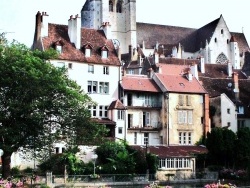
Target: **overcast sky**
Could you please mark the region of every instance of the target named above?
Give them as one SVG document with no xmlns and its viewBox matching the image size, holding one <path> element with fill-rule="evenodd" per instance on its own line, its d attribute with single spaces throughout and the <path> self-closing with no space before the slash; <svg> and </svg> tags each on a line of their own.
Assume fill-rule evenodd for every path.
<svg viewBox="0 0 250 188">
<path fill-rule="evenodd" d="M 197 0 L 152 0 L 136 0 L 137 4 L 137 22 L 151 23 L 194 28 L 199 28 L 216 19 L 222 14 L 230 31 L 235 32 L 242 32 L 243 30 L 249 44 L 250 41 L 250 12 L 248 6 L 247 0 L 230 1 L 226 0 L 211 0 L 207 1 Z M 7 37 L 10 41 L 13 39 L 25 44 L 30 47 L 33 41 L 35 26 L 35 16 L 38 11 L 43 12 L 47 12 L 49 15 L 49 23 L 67 24 L 70 15 L 80 14 L 81 9 L 85 2 L 85 0 L 0 0 L 0 33 L 5 32 Z"/>
</svg>

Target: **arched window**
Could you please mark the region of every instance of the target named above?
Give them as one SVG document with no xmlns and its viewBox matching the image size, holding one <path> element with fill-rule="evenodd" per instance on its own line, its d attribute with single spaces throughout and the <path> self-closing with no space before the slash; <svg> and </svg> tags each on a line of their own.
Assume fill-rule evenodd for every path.
<svg viewBox="0 0 250 188">
<path fill-rule="evenodd" d="M 122 13 L 122 2 L 120 1 L 118 1 L 116 7 L 116 12 L 118 13 Z"/>
<path fill-rule="evenodd" d="M 113 12 L 113 4 L 112 0 L 110 0 L 109 3 L 109 12 Z"/>
<path fill-rule="evenodd" d="M 216 60 L 216 63 L 219 64 L 226 64 L 228 61 L 228 59 L 224 53 L 220 53 L 222 54 L 219 54 Z"/>
</svg>

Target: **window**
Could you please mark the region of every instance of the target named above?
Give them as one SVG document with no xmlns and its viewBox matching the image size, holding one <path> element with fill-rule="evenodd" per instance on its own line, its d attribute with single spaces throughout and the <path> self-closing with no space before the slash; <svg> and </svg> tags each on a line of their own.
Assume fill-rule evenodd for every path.
<svg viewBox="0 0 250 188">
<path fill-rule="evenodd" d="M 231 123 L 229 122 L 227 122 L 227 127 L 230 127 L 231 125 Z"/>
<path fill-rule="evenodd" d="M 215 43 L 217 42 L 217 38 L 214 39 Z"/>
<path fill-rule="evenodd" d="M 149 144 L 149 133 L 144 133 L 144 144 L 147 145 Z"/>
<path fill-rule="evenodd" d="M 106 106 L 100 105 L 99 108 L 99 117 L 107 117 L 108 116 L 107 112 L 108 106 Z"/>
<path fill-rule="evenodd" d="M 85 57 L 90 57 L 91 55 L 91 49 L 87 48 L 85 50 Z"/>
<path fill-rule="evenodd" d="M 68 68 L 71 69 L 72 69 L 73 65 L 72 63 L 68 63 Z"/>
<path fill-rule="evenodd" d="M 227 109 L 227 114 L 230 114 L 230 108 Z"/>
<path fill-rule="evenodd" d="M 99 93 L 108 94 L 109 92 L 109 83 L 107 82 L 99 82 Z"/>
<path fill-rule="evenodd" d="M 192 121 L 192 114 L 193 114 L 192 110 L 179 110 L 178 113 L 178 123 L 181 124 L 190 124 L 194 123 Z"/>
<path fill-rule="evenodd" d="M 224 32 L 222 28 L 221 30 L 221 34 L 225 33 Z"/>
<path fill-rule="evenodd" d="M 187 106 L 191 106 L 191 96 L 190 95 L 186 95 L 186 104 Z"/>
<path fill-rule="evenodd" d="M 102 58 L 108 58 L 108 51 L 104 50 L 102 50 L 101 53 Z"/>
<path fill-rule="evenodd" d="M 192 143 L 192 139 L 191 132 L 179 132 L 179 145 L 191 145 Z"/>
<path fill-rule="evenodd" d="M 117 119 L 120 120 L 124 120 L 124 111 L 122 110 L 117 110 Z"/>
<path fill-rule="evenodd" d="M 62 52 L 62 46 L 60 45 L 56 45 L 56 51 L 61 54 Z"/>
<path fill-rule="evenodd" d="M 108 75 L 109 73 L 109 67 L 108 66 L 104 66 L 103 69 L 103 74 L 104 74 Z"/>
<path fill-rule="evenodd" d="M 113 12 L 113 4 L 112 0 L 110 0 L 109 3 L 109 12 Z"/>
<path fill-rule="evenodd" d="M 59 154 L 59 147 L 54 148 L 56 149 L 56 154 Z"/>
<path fill-rule="evenodd" d="M 91 115 L 91 117 L 96 117 L 97 115 L 96 110 L 96 106 L 89 106 L 89 110 Z"/>
<path fill-rule="evenodd" d="M 189 158 L 167 158 L 165 159 L 159 159 L 159 168 L 163 169 L 167 169 L 182 168 L 180 169 L 187 168 L 191 168 L 191 159 Z"/>
<path fill-rule="evenodd" d="M 148 126 L 150 126 L 150 113 L 148 112 L 143 112 L 143 127 Z"/>
<path fill-rule="evenodd" d="M 137 144 L 137 132 L 135 132 L 134 135 L 134 144 Z"/>
<path fill-rule="evenodd" d="M 118 134 L 122 134 L 123 130 L 123 128 L 122 127 L 118 127 Z"/>
<path fill-rule="evenodd" d="M 90 73 L 94 73 L 94 65 L 88 65 L 88 72 Z"/>
<path fill-rule="evenodd" d="M 117 2 L 116 9 L 117 14 L 118 13 L 121 13 L 122 11 L 122 5 L 120 0 Z"/>
<path fill-rule="evenodd" d="M 88 81 L 88 93 L 97 93 L 97 81 Z"/>
<path fill-rule="evenodd" d="M 238 114 L 244 114 L 244 107 L 243 106 L 239 106 L 238 109 Z"/>
<path fill-rule="evenodd" d="M 135 74 L 135 73 L 134 69 L 128 69 L 128 74 Z"/>
<path fill-rule="evenodd" d="M 238 129 L 246 127 L 245 126 L 245 120 L 238 120 Z"/>
<path fill-rule="evenodd" d="M 184 99 L 183 95 L 179 95 L 179 105 L 182 106 L 184 105 Z"/>
</svg>

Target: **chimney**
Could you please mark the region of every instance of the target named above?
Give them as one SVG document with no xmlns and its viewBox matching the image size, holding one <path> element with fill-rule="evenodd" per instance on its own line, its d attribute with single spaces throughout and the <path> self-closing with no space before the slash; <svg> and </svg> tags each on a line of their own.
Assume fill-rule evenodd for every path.
<svg viewBox="0 0 250 188">
<path fill-rule="evenodd" d="M 192 81 L 192 74 L 189 70 L 186 76 L 188 80 L 188 81 Z"/>
<path fill-rule="evenodd" d="M 205 64 L 204 57 L 201 57 L 200 60 L 200 70 L 203 75 L 205 72 Z"/>
<path fill-rule="evenodd" d="M 34 38 L 34 43 L 35 43 L 40 40 L 41 36 L 41 31 L 42 17 L 40 11 L 38 11 L 36 15 L 35 31 Z"/>
<path fill-rule="evenodd" d="M 228 62 L 227 66 L 228 64 L 227 69 L 228 77 L 232 77 L 232 71 L 233 73 L 232 68 L 232 64 Z"/>
<path fill-rule="evenodd" d="M 47 12 L 42 12 L 41 19 L 41 36 L 43 37 L 47 37 L 48 35 L 48 18 L 49 14 L 48 16 Z"/>
<path fill-rule="evenodd" d="M 102 27 L 107 39 L 112 39 L 111 26 L 109 22 L 104 22 L 103 24 L 102 22 Z"/>
<path fill-rule="evenodd" d="M 190 66 L 190 69 L 193 76 L 194 74 L 194 76 L 198 81 L 198 71 L 197 64 L 194 63 L 194 64 Z"/>
<path fill-rule="evenodd" d="M 238 73 L 234 72 L 233 76 L 234 90 L 233 90 L 235 94 L 235 99 L 238 100 L 239 100 L 239 90 L 238 77 Z"/>
<path fill-rule="evenodd" d="M 68 33 L 71 43 L 74 43 L 76 48 L 79 49 L 80 49 L 81 45 L 81 20 L 79 16 L 78 17 L 78 13 L 77 16 L 76 14 L 74 19 L 73 16 L 70 16 L 70 19 L 68 21 Z"/>
</svg>

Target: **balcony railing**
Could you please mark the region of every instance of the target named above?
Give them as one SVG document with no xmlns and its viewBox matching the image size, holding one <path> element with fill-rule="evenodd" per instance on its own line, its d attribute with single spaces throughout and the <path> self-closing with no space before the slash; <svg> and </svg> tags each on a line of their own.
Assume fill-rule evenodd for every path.
<svg viewBox="0 0 250 188">
<path fill-rule="evenodd" d="M 162 106 L 161 102 L 157 101 L 143 100 L 135 99 L 137 100 L 133 100 L 128 103 L 128 106 L 132 106 L 147 107 L 160 107 Z"/>
</svg>

